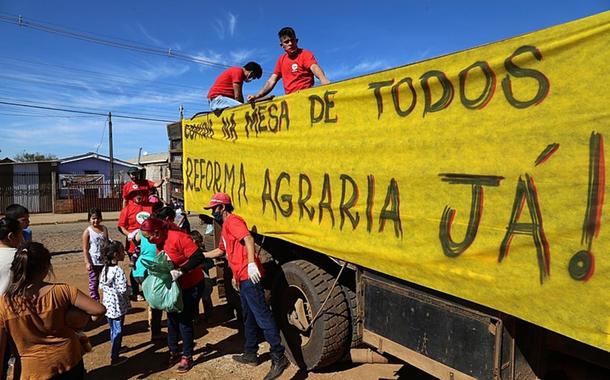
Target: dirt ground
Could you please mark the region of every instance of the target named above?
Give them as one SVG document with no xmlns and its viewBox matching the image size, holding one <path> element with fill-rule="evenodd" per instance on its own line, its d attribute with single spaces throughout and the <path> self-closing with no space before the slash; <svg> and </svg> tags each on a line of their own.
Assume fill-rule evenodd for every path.
<svg viewBox="0 0 610 380">
<path fill-rule="evenodd" d="M 109 331 L 106 322 L 101 322 L 91 326 L 87 332 L 93 346 L 93 351 L 85 355 L 85 366 L 88 372 L 87 379 L 223 379 L 228 377 L 239 379 L 262 379 L 270 367 L 269 346 L 263 342 L 259 351 L 264 361 L 256 368 L 237 364 L 230 356 L 242 352 L 243 339 L 237 328 L 237 321 L 224 303 L 219 301 L 215 288 L 213 295 L 214 308 L 211 319 L 207 322 L 201 322 L 196 325 L 195 332 L 196 343 L 193 369 L 186 374 L 178 374 L 175 368 L 167 368 L 168 351 L 166 341 L 150 343 L 146 315 L 146 302 L 133 302 L 131 311 L 126 317 L 123 355 L 130 359 L 120 367 L 109 367 Z M 34 240 L 44 243 L 52 252 L 61 253 L 54 256 L 53 263 L 56 282 L 66 282 L 77 286 L 87 294 L 87 277 L 81 253 L 76 251 L 81 248 L 80 237 L 82 232 L 86 227 L 86 223 L 73 223 L 69 224 L 33 226 Z M 286 370 L 280 379 L 355 379 L 359 380 L 374 379 L 419 379 L 421 375 L 412 373 L 410 368 L 401 364 L 362 364 L 341 363 L 317 372 L 300 372 L 293 364 Z M 107 222 L 112 237 L 119 239 L 121 235 L 116 231 L 115 222 Z"/>
</svg>

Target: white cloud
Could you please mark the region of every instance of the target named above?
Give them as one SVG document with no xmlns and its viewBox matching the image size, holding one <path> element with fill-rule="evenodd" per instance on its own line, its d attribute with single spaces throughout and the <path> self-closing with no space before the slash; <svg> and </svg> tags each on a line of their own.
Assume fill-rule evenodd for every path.
<svg viewBox="0 0 610 380">
<path fill-rule="evenodd" d="M 332 80 L 337 80 L 346 79 L 346 78 L 369 73 L 382 70 L 388 68 L 389 64 L 382 60 L 377 60 L 373 61 L 363 61 L 354 65 L 349 65 L 343 64 L 337 67 L 331 68 L 325 71 L 326 75 Z"/>
<path fill-rule="evenodd" d="M 240 50 L 231 51 L 229 54 L 231 58 L 231 62 L 241 65 L 245 64 L 248 59 L 255 53 L 255 50 L 251 49 L 252 50 L 244 49 L 238 49 Z"/>
<path fill-rule="evenodd" d="M 235 31 L 235 29 L 237 22 L 237 16 L 233 15 L 232 13 L 228 13 L 228 28 L 230 36 L 233 36 Z"/>
<path fill-rule="evenodd" d="M 212 22 L 211 26 L 215 31 L 219 39 L 224 40 L 226 33 L 232 38 L 235 34 L 236 29 L 238 16 L 233 14 L 229 12 L 226 17 L 226 20 L 222 19 L 216 19 Z"/>
<path fill-rule="evenodd" d="M 138 28 L 143 35 L 151 42 L 155 45 L 159 46 L 163 46 L 164 44 L 162 41 L 152 36 L 144 27 L 144 26 L 139 23 L 137 23 Z"/>
<path fill-rule="evenodd" d="M 223 21 L 219 19 L 215 19 L 213 23 L 212 22 L 212 26 L 216 32 L 217 35 L 219 39 L 224 40 L 225 34 L 225 27 Z"/>
</svg>

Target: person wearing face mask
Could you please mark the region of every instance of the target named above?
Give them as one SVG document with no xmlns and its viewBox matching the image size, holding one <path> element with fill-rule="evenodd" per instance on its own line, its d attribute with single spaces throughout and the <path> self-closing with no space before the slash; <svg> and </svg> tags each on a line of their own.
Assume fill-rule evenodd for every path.
<svg viewBox="0 0 610 380">
<path fill-rule="evenodd" d="M 290 27 L 284 27 L 278 33 L 281 47 L 286 52 L 278 59 L 273 73 L 265 83 L 262 89 L 255 95 L 248 95 L 248 101 L 251 102 L 261 98 L 271 92 L 279 80 L 283 79 L 285 94 L 289 94 L 304 89 L 313 87 L 314 83 L 314 76 L 319 80 L 322 85 L 330 83 L 323 70 L 319 65 L 314 55 L 311 51 L 304 49 L 298 47 L 298 41 L 295 30 Z"/>
<path fill-rule="evenodd" d="M 181 290 L 183 308 L 181 312 L 167 312 L 167 339 L 169 351 L 169 367 L 178 363 L 177 371 L 181 373 L 187 372 L 191 369 L 193 362 L 192 358 L 194 345 L 193 330 L 193 318 L 199 300 L 203 294 L 204 278 L 203 273 L 201 269 L 189 271 L 178 279 Z M 173 223 L 152 217 L 144 221 L 140 229 L 141 234 L 151 243 L 156 245 L 158 252 L 164 251 L 169 260 L 173 263 L 174 267 L 178 267 L 187 263 L 194 254 L 200 251 L 199 247 L 194 243 L 190 236 Z M 182 353 L 178 351 L 179 335 L 182 339 Z"/>
<path fill-rule="evenodd" d="M 184 274 L 190 274 L 193 268 L 201 264 L 204 258 L 216 258 L 226 254 L 235 282 L 239 289 L 243 316 L 245 341 L 243 354 L 233 356 L 233 360 L 246 365 L 254 366 L 259 365 L 257 329 L 261 329 L 266 340 L 269 344 L 272 363 L 270 370 L 264 379 L 269 380 L 279 377 L 288 366 L 289 362 L 284 353 L 285 349 L 281 342 L 279 332 L 271 311 L 265 302 L 263 288 L 260 282 L 263 275 L 263 268 L 258 256 L 255 252 L 254 240 L 250 233 L 244 220 L 233 213 L 233 207 L 230 197 L 225 193 L 216 193 L 204 209 L 212 210 L 212 217 L 222 225 L 221 238 L 218 248 L 204 253 L 200 251 L 194 254 L 187 262 L 171 272 L 173 278 L 179 278 Z"/>
<path fill-rule="evenodd" d="M 249 82 L 254 79 L 259 79 L 262 75 L 262 68 L 257 62 L 249 62 L 242 67 L 231 67 L 219 75 L 207 95 L 211 112 L 212 111 L 237 106 L 243 104 L 244 100 L 242 89 L 244 82 Z"/>
<path fill-rule="evenodd" d="M 162 178 L 160 182 L 156 183 L 145 178 L 145 169 L 141 169 L 137 167 L 133 167 L 128 169 L 128 174 L 131 180 L 123 185 L 122 192 L 123 198 L 123 202 L 122 207 L 128 206 L 127 205 L 130 200 L 130 194 L 133 189 L 146 189 L 148 192 L 147 197 L 153 195 L 165 182 L 167 178 Z"/>
<path fill-rule="evenodd" d="M 141 223 L 152 214 L 152 206 L 148 201 L 148 188 L 137 186 L 131 188 L 127 195 L 128 203 L 121 211 L 118 222 L 118 228 L 127 238 L 126 250 L 128 253 L 130 261 L 130 266 L 134 267 L 138 254 L 138 248 L 136 239 Z M 142 295 L 138 284 L 133 275 L 133 271 L 130 271 L 130 282 L 133 296 L 136 301 L 145 301 Z"/>
</svg>

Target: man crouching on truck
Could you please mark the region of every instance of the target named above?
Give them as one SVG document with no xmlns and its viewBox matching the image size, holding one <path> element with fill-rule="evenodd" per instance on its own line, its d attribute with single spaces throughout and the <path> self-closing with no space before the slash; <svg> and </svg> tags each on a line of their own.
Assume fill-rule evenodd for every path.
<svg viewBox="0 0 610 380">
<path fill-rule="evenodd" d="M 271 368 L 264 379 L 269 380 L 278 378 L 288 366 L 289 362 L 284 354 L 285 349 L 281 343 L 280 335 L 272 314 L 264 299 L 264 291 L 260 283 L 262 276 L 262 266 L 258 257 L 255 253 L 254 242 L 245 222 L 242 218 L 232 213 L 234 209 L 229 196 L 224 193 L 216 193 L 204 209 L 212 210 L 212 215 L 217 222 L 222 225 L 221 238 L 218 248 L 207 252 L 198 252 L 184 265 L 172 271 L 172 278 L 176 279 L 193 268 L 202 263 L 204 258 L 216 258 L 226 254 L 235 280 L 239 288 L 243 314 L 245 338 L 244 354 L 232 356 L 234 360 L 240 363 L 254 366 L 259 365 L 258 352 L 257 326 L 263 331 L 265 339 L 270 345 L 270 352 L 272 360 Z"/>
<path fill-rule="evenodd" d="M 244 81 L 249 82 L 254 79 L 259 79 L 262 75 L 262 68 L 257 62 L 249 62 L 242 67 L 231 67 L 219 75 L 210 89 L 208 93 L 208 97 L 210 109 L 212 111 L 240 105 L 244 102 L 243 91 L 242 87 Z"/>
</svg>

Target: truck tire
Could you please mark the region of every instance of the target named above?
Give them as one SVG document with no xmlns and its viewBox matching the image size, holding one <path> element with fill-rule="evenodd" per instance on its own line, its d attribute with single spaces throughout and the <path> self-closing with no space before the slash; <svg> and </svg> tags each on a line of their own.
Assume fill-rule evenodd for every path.
<svg viewBox="0 0 610 380">
<path fill-rule="evenodd" d="M 345 295 L 348 304 L 350 317 L 350 348 L 356 348 L 362 344 L 362 335 L 359 334 L 358 330 L 359 318 L 357 314 L 357 297 L 355 292 L 346 286 L 342 285 L 341 287 Z"/>
<path fill-rule="evenodd" d="M 337 284 L 322 311 L 311 328 L 307 328 L 325 300 L 334 280 L 328 272 L 309 262 L 302 260 L 297 260 L 282 264 L 282 271 L 275 279 L 273 288 L 272 301 L 273 309 L 287 355 L 293 363 L 302 369 L 310 370 L 322 368 L 332 364 L 344 357 L 350 346 L 351 340 L 350 315 L 346 298 L 341 286 Z"/>
</svg>

